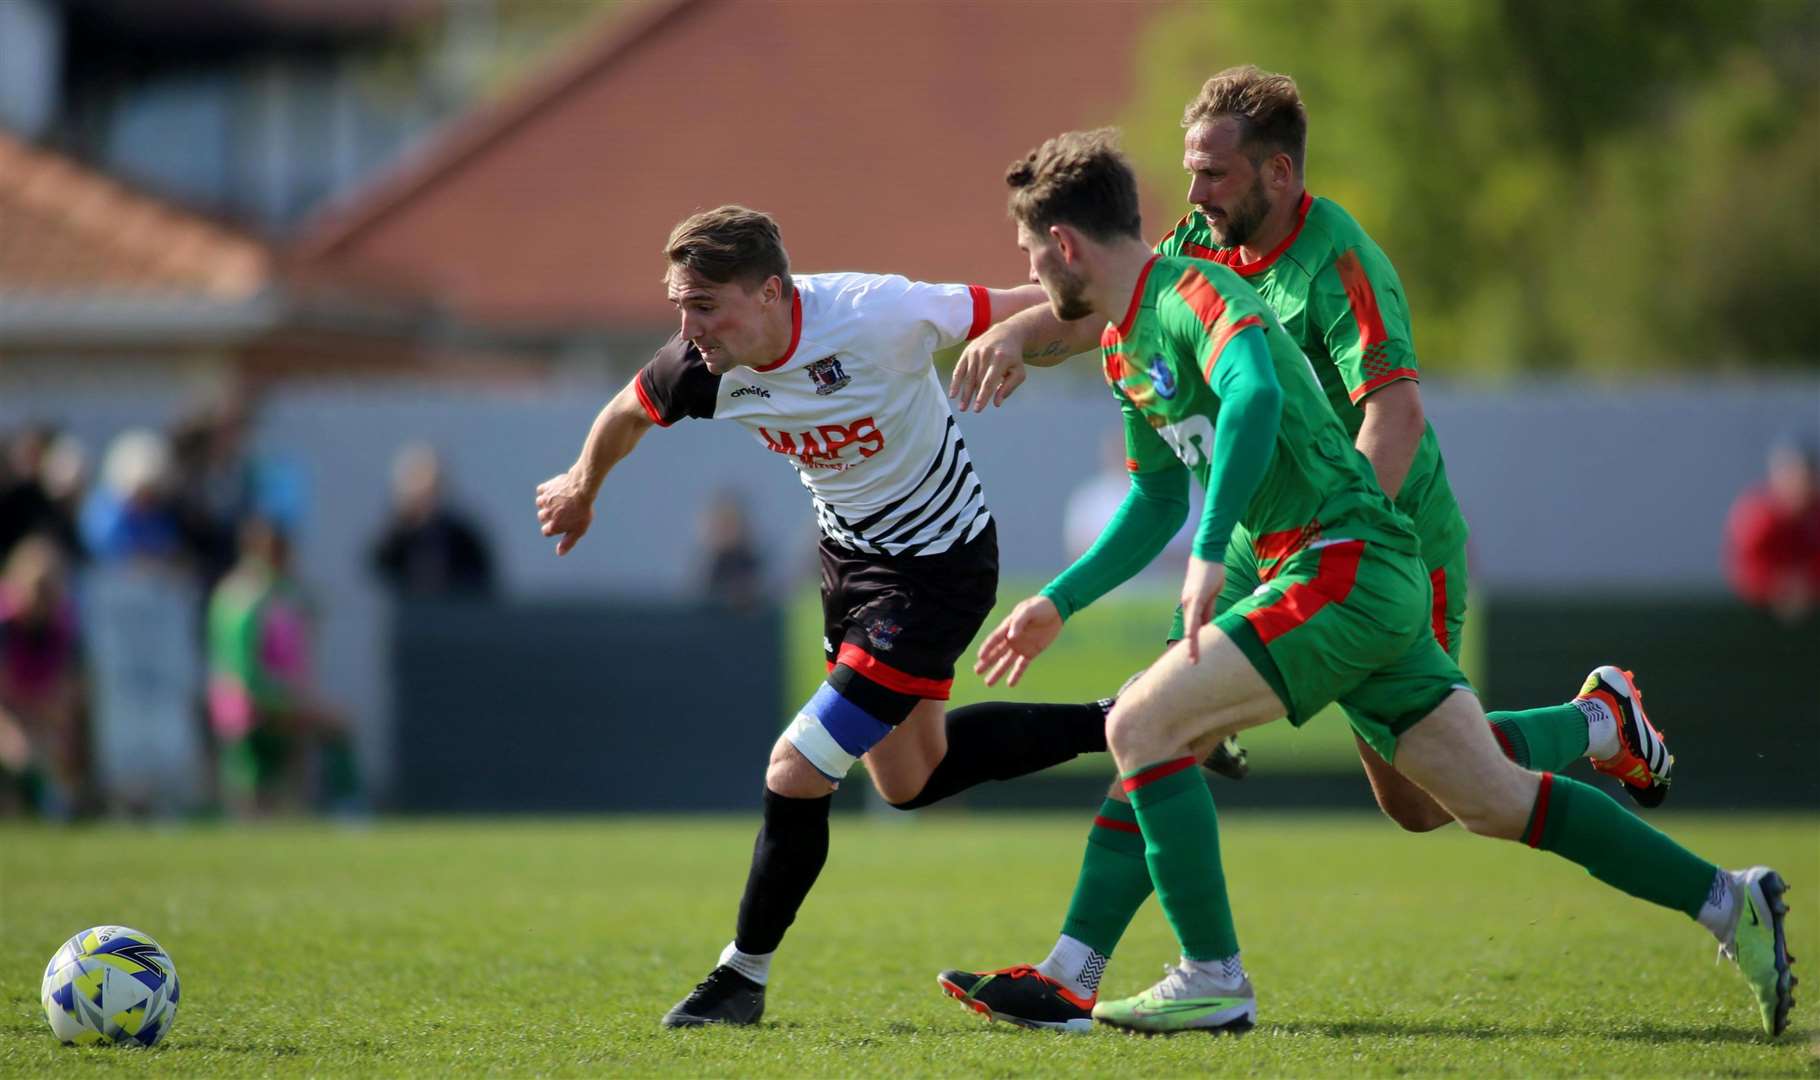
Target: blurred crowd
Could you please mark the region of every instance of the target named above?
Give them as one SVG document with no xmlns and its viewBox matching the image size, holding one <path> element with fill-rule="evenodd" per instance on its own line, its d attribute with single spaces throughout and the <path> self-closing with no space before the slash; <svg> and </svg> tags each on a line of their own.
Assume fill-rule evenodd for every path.
<svg viewBox="0 0 1820 1080">
<path fill-rule="evenodd" d="M 280 460 L 262 459 L 249 446 L 253 402 L 233 393 L 196 409 L 167 430 L 131 429 L 110 438 L 93 467 L 86 446 L 51 424 L 0 433 L 0 806 L 0 815 L 34 814 L 63 819 L 102 814 L 133 816 L 262 815 L 320 810 L 359 810 L 364 801 L 347 718 L 321 689 L 314 659 L 321 606 L 292 565 L 292 541 L 304 517 L 301 479 Z M 418 443 L 401 448 L 394 463 L 392 508 L 371 542 L 370 568 L 376 580 L 399 594 L 486 595 L 493 587 L 493 559 L 480 529 L 444 502 L 441 464 L 433 448 Z"/>
</svg>

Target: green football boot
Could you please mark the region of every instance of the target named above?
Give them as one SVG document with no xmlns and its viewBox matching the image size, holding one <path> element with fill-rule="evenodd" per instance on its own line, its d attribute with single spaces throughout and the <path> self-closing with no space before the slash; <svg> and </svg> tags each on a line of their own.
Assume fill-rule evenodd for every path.
<svg viewBox="0 0 1820 1080">
<path fill-rule="evenodd" d="M 1736 962 L 1751 986 L 1758 1003 L 1764 1030 L 1773 1037 L 1787 1029 L 1789 1013 L 1794 1004 L 1793 989 L 1798 981 L 1790 970 L 1795 958 L 1787 952 L 1784 923 L 1788 907 L 1782 898 L 1788 887 L 1774 870 L 1762 866 L 1727 873 L 1733 884 L 1738 904 L 1737 921 L 1730 940 L 1720 946 L 1720 953 Z"/>
<path fill-rule="evenodd" d="M 1240 970 L 1232 979 L 1219 979 L 1179 966 L 1166 966 L 1164 979 L 1137 996 L 1097 1003 L 1092 1012 L 1094 1020 L 1124 1031 L 1148 1036 L 1173 1034 L 1185 1031 L 1240 1034 L 1253 1028 L 1256 1015 L 1256 997 L 1248 978 Z"/>
</svg>

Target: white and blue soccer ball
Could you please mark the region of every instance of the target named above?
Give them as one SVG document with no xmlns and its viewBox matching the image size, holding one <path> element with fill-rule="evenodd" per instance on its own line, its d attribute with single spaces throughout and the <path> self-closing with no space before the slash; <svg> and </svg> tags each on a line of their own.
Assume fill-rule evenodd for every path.
<svg viewBox="0 0 1820 1080">
<path fill-rule="evenodd" d="M 107 1043 L 150 1047 L 163 1039 L 173 1023 L 179 1000 L 179 979 L 169 955 L 151 936 L 126 927 L 107 925 L 87 929 L 67 940 L 47 965 L 41 985 L 41 999 L 54 1034 L 64 1044 Z"/>
</svg>

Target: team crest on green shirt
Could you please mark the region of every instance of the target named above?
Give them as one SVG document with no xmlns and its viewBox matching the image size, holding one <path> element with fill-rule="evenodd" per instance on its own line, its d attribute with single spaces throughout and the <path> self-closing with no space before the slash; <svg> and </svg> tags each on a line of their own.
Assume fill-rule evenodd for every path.
<svg viewBox="0 0 1820 1080">
<path fill-rule="evenodd" d="M 1147 368 L 1151 384 L 1158 396 L 1165 400 L 1174 399 L 1177 389 L 1176 375 L 1162 355 L 1155 355 L 1150 359 Z"/>
</svg>

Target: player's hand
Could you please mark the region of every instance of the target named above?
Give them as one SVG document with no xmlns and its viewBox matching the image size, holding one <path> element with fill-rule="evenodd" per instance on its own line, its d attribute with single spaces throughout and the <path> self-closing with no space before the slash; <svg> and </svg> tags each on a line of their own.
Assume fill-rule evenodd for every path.
<svg viewBox="0 0 1820 1080">
<path fill-rule="evenodd" d="M 1223 563 L 1210 562 L 1191 555 L 1181 595 L 1183 615 L 1183 631 L 1191 663 L 1199 663 L 1198 632 L 1210 619 L 1218 596 L 1223 586 L 1225 573 Z"/>
<path fill-rule="evenodd" d="M 1008 322 L 1000 322 L 967 344 L 956 364 L 949 388 L 949 396 L 961 412 L 982 412 L 989 401 L 996 406 L 1001 405 L 1026 379 L 1023 351 L 1027 343 L 1024 331 Z"/>
<path fill-rule="evenodd" d="M 556 476 L 538 485 L 536 492 L 536 503 L 542 535 L 560 537 L 555 550 L 557 555 L 564 555 L 576 545 L 590 527 L 593 519 L 593 495 L 576 475 L 571 471 Z"/>
<path fill-rule="evenodd" d="M 1016 686 L 1032 660 L 1056 640 L 1063 628 L 1063 620 L 1051 599 L 1040 595 L 1023 600 L 988 636 L 981 646 L 973 671 L 982 675 L 987 686 L 995 685 L 1001 677 L 1008 675 L 1008 685 Z"/>
</svg>

